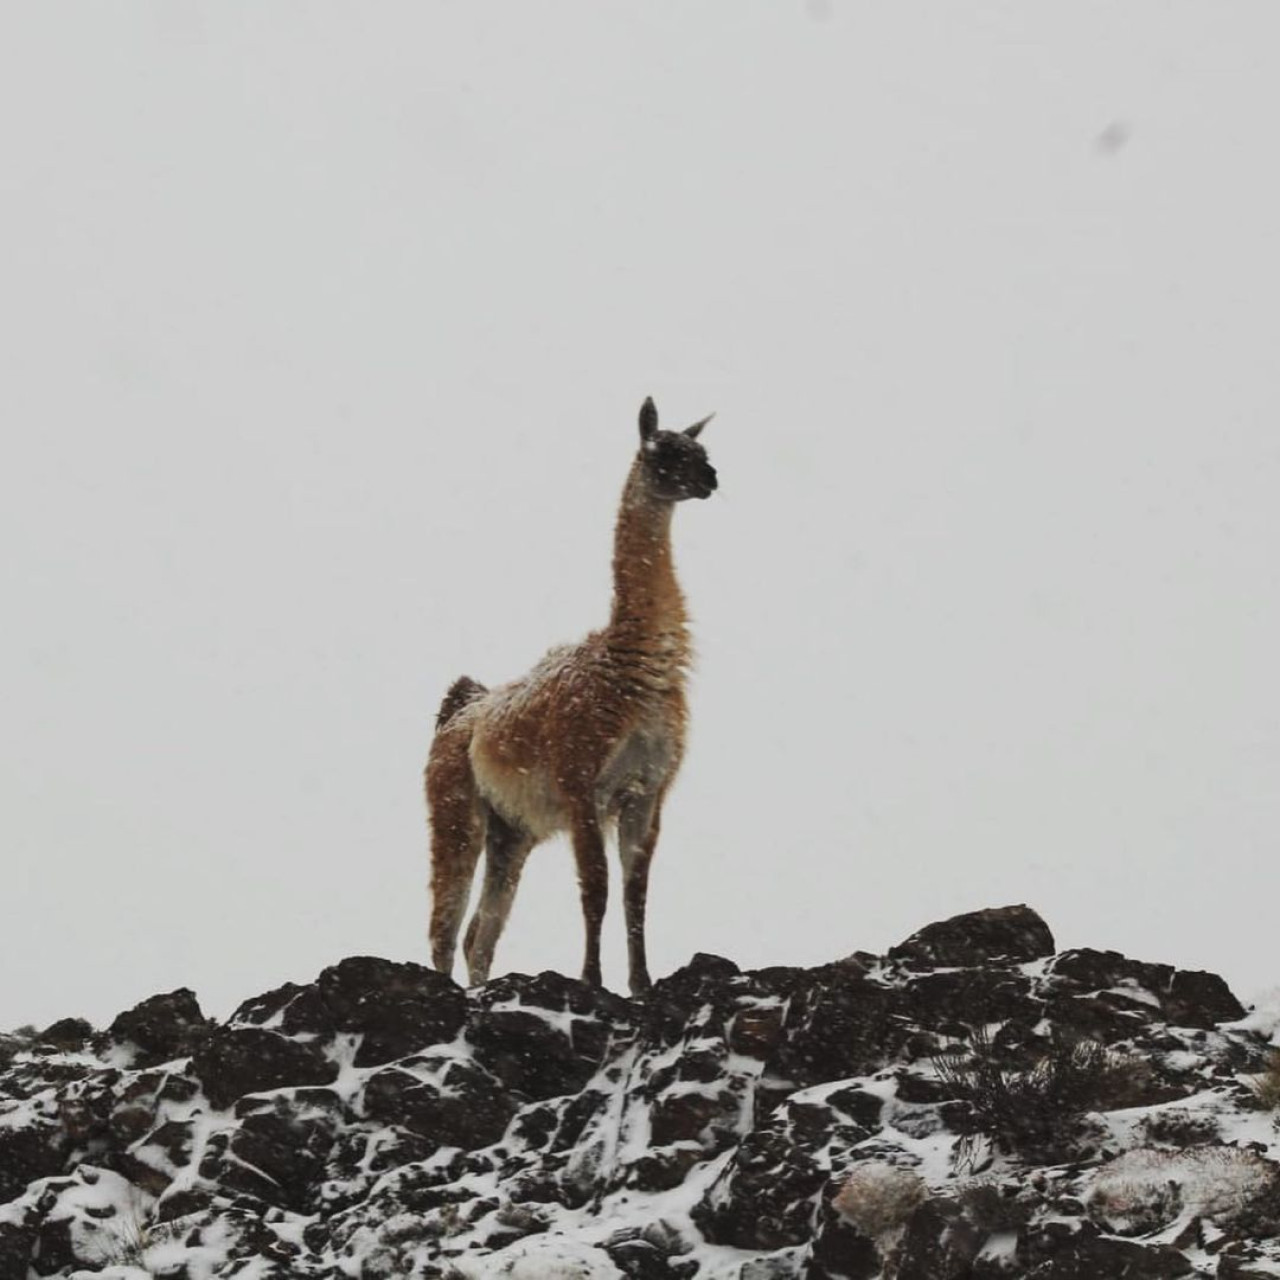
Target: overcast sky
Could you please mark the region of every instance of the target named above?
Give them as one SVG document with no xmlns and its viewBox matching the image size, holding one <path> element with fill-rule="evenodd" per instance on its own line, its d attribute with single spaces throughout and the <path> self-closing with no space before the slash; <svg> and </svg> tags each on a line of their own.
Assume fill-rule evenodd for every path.
<svg viewBox="0 0 1280 1280">
<path fill-rule="evenodd" d="M 427 853 L 420 774 L 439 697 L 462 671 L 496 684 L 607 617 L 611 526 L 645 394 L 673 427 L 718 410 L 705 437 L 722 489 L 676 514 L 677 557 L 700 647 L 690 750 L 665 819 L 650 896 L 650 954 L 657 975 L 704 949 L 748 965 L 820 963 L 859 948 L 881 951 L 930 919 L 1018 900 L 1040 909 L 1059 940 L 1224 973 L 1243 996 L 1275 983 L 1279 798 L 1280 178 L 1280 9 L 1272 3 L 854 3 L 849 0 L 511 4 L 133 3 L 124 6 L 7 4 L 0 13 L 0 740 L 0 1027 L 79 1013 L 101 1023 L 152 992 L 192 985 L 210 1013 L 355 952 L 426 961 Z M 532 858 L 496 968 L 579 970 L 583 937 L 568 848 L 556 842 Z M 625 984 L 616 869 L 605 976 Z"/>
</svg>

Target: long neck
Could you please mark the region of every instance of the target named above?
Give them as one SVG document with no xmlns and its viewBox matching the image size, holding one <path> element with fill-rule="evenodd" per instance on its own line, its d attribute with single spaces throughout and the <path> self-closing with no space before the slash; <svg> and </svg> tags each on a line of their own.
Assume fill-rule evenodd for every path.
<svg viewBox="0 0 1280 1280">
<path fill-rule="evenodd" d="M 674 504 L 654 497 L 645 479 L 641 462 L 637 459 L 628 477 L 616 522 L 613 564 L 613 600 L 608 635 L 611 642 L 621 646 L 641 644 L 682 664 L 689 660 L 686 605 L 675 574 L 670 533 Z"/>
</svg>

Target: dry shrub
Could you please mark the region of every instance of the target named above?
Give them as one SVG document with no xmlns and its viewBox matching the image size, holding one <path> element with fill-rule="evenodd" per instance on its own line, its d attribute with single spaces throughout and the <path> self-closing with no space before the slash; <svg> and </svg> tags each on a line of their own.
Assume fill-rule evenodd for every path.
<svg viewBox="0 0 1280 1280">
<path fill-rule="evenodd" d="M 95 1232 L 96 1240 L 85 1250 L 105 1267 L 133 1268 L 151 1273 L 154 1252 L 175 1239 L 179 1232 L 173 1223 L 155 1223 L 150 1221 L 140 1202 L 136 1202 L 118 1217 L 102 1221 Z"/>
<path fill-rule="evenodd" d="M 1096 1174 L 1088 1202 L 1089 1213 L 1123 1235 L 1144 1234 L 1167 1225 L 1185 1212 L 1228 1225 L 1256 1207 L 1260 1201 L 1275 1194 L 1277 1167 L 1253 1151 L 1233 1147 L 1219 1146 L 1176 1151 L 1140 1148 L 1122 1154 Z"/>
<path fill-rule="evenodd" d="M 972 1038 L 970 1051 L 942 1055 L 935 1061 L 938 1075 L 957 1097 L 968 1104 L 976 1134 L 966 1135 L 957 1154 L 963 1159 L 972 1154 L 977 1134 L 987 1136 L 994 1146 L 1007 1153 L 1050 1163 L 1068 1157 L 1084 1132 L 1084 1117 L 1116 1094 L 1127 1066 L 1105 1046 L 1089 1040 L 1056 1042 L 1045 1055 L 1029 1067 L 1013 1068 L 1004 1064 L 988 1033 L 978 1030 Z"/>
<path fill-rule="evenodd" d="M 861 1234 L 874 1239 L 894 1230 L 903 1225 L 917 1206 L 928 1197 L 927 1184 L 916 1174 L 884 1162 L 870 1162 L 858 1166 L 849 1174 L 832 1200 L 832 1207 Z"/>
<path fill-rule="evenodd" d="M 1253 1077 L 1251 1082 L 1254 1094 L 1260 1105 L 1267 1110 L 1280 1109 L 1280 1049 L 1273 1049 L 1269 1056 L 1266 1069 L 1261 1073 Z"/>
</svg>

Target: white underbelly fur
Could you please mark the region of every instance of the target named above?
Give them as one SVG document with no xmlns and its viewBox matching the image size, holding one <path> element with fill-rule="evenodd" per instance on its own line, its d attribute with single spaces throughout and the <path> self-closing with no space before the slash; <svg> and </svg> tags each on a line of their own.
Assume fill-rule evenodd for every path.
<svg viewBox="0 0 1280 1280">
<path fill-rule="evenodd" d="M 507 821 L 525 830 L 537 840 L 541 840 L 569 827 L 569 814 L 547 770 L 540 766 L 525 769 L 491 766 L 482 755 L 473 749 L 471 753 L 472 769 L 480 795 Z"/>
<path fill-rule="evenodd" d="M 493 764 L 472 742 L 470 756 L 473 773 L 480 795 L 509 822 L 520 827 L 540 841 L 570 826 L 571 816 L 561 792 L 547 769 L 539 765 L 524 769 Z M 613 817 L 617 802 L 624 793 L 655 793 L 668 781 L 676 765 L 674 742 L 661 726 L 647 726 L 632 733 L 614 751 L 599 772 L 594 799 L 598 818 L 603 823 Z"/>
</svg>

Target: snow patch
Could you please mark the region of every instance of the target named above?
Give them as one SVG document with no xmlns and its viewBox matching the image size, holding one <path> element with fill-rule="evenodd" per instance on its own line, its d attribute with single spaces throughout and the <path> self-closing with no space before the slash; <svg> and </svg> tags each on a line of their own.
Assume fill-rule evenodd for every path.
<svg viewBox="0 0 1280 1280">
<path fill-rule="evenodd" d="M 466 1280 L 625 1280 L 625 1274 L 599 1249 L 561 1237 L 538 1236 L 527 1240 L 522 1240 L 480 1259 L 456 1259 L 453 1265 Z"/>
</svg>

